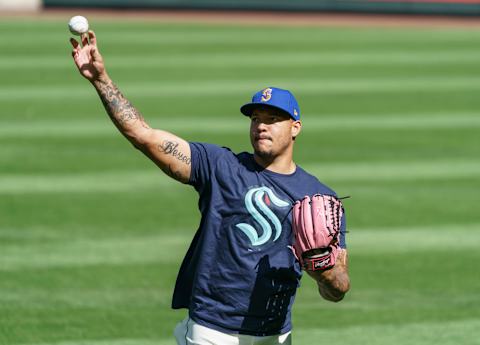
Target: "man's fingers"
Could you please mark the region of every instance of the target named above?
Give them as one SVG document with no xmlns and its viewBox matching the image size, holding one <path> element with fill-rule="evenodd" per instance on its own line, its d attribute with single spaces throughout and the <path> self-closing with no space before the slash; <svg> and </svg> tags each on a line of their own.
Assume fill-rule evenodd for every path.
<svg viewBox="0 0 480 345">
<path fill-rule="evenodd" d="M 73 49 L 71 53 L 72 56 L 75 61 L 79 58 L 79 50 L 77 49 Z"/>
<path fill-rule="evenodd" d="M 88 36 L 86 34 L 82 34 L 81 37 L 83 47 L 84 46 L 88 45 L 89 44 L 88 40 Z"/>
<path fill-rule="evenodd" d="M 74 39 L 75 38 L 70 38 L 70 43 L 72 44 L 73 48 L 73 49 L 71 53 L 73 58 L 74 58 L 75 60 L 78 55 L 80 47 L 79 46 L 79 42 Z"/>
<path fill-rule="evenodd" d="M 96 46 L 97 42 L 96 44 L 96 37 L 95 33 L 91 30 L 88 31 L 88 36 L 90 40 L 90 44 L 94 46 Z"/>
<path fill-rule="evenodd" d="M 100 60 L 100 57 L 96 47 L 92 47 L 90 51 L 90 55 L 91 55 L 93 60 L 96 61 Z"/>
<path fill-rule="evenodd" d="M 72 44 L 73 48 L 77 49 L 79 45 L 79 42 L 74 39 L 75 38 L 70 38 L 70 43 Z"/>
</svg>

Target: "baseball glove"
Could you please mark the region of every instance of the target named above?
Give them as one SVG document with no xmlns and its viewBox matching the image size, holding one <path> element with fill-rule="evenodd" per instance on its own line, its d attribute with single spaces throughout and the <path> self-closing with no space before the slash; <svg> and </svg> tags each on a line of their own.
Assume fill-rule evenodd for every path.
<svg viewBox="0 0 480 345">
<path fill-rule="evenodd" d="M 339 238 L 342 217 L 344 210 L 341 201 L 336 197 L 329 195 L 316 194 L 311 197 L 306 196 L 301 200 L 295 202 L 293 209 L 293 230 L 295 238 L 294 247 L 295 254 L 303 269 L 311 271 L 324 271 L 334 266 L 338 254 Z"/>
</svg>

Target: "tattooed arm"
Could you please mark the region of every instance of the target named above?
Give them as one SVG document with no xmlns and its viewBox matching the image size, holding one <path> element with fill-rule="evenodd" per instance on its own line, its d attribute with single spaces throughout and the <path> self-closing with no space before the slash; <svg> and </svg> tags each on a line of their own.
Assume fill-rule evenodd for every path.
<svg viewBox="0 0 480 345">
<path fill-rule="evenodd" d="M 132 144 L 146 155 L 166 173 L 171 177 L 184 183 L 188 182 L 190 174 L 190 147 L 186 141 L 168 132 L 150 128 L 136 108 L 126 99 L 112 81 L 107 76 L 107 78 L 94 81 L 93 83 L 108 114 L 112 121 L 120 131 Z"/>
<path fill-rule="evenodd" d="M 347 249 L 340 249 L 335 266 L 328 270 L 324 271 L 307 271 L 309 275 L 317 281 L 317 283 L 320 295 L 325 299 L 330 301 L 337 302 L 341 301 L 350 288 L 350 282 L 348 272 Z"/>
<path fill-rule="evenodd" d="M 150 128 L 138 110 L 125 98 L 116 85 L 111 80 L 106 72 L 103 59 L 98 50 L 96 42 L 96 37 L 93 31 L 89 31 L 88 35 L 82 35 L 82 46 L 72 37 L 71 42 L 73 48 L 72 55 L 80 72 L 95 88 L 111 120 L 119 130 L 132 144 L 146 155 L 166 173 L 173 178 L 185 183 L 189 180 L 191 168 L 190 163 L 190 148 L 188 142 L 168 132 Z"/>
</svg>

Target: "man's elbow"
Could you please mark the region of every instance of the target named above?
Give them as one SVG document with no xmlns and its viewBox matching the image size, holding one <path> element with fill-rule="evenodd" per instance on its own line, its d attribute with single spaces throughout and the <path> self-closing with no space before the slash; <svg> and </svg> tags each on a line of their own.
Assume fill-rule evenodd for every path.
<svg viewBox="0 0 480 345">
<path fill-rule="evenodd" d="M 345 294 L 333 294 L 331 293 L 327 294 L 320 292 L 321 297 L 326 300 L 332 302 L 339 302 L 344 299 Z"/>
<path fill-rule="evenodd" d="M 321 296 L 325 299 L 332 302 L 339 302 L 343 300 L 345 296 L 348 291 L 339 290 L 335 290 L 333 291 L 329 291 L 326 293 L 324 293 L 320 292 Z"/>
<path fill-rule="evenodd" d="M 152 143 L 152 130 L 145 128 L 133 128 L 129 130 L 125 130 L 123 134 L 134 147 L 140 151 L 145 152 L 149 150 L 149 147 Z"/>
</svg>

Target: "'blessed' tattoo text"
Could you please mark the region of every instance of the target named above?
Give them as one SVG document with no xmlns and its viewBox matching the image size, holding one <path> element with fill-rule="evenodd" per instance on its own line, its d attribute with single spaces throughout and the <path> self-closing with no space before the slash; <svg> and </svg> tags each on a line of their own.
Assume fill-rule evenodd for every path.
<svg viewBox="0 0 480 345">
<path fill-rule="evenodd" d="M 191 161 L 191 158 L 189 157 L 184 153 L 177 149 L 179 145 L 179 143 L 177 142 L 165 140 L 158 147 L 158 149 L 162 152 L 166 154 L 171 155 L 177 159 L 178 160 L 188 165 L 190 165 Z"/>
</svg>

